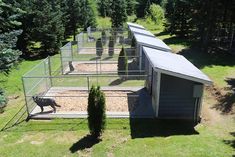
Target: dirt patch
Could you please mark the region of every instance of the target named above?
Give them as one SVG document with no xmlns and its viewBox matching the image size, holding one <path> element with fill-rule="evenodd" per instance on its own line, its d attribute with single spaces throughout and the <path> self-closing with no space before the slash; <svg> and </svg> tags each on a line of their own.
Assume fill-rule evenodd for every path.
<svg viewBox="0 0 235 157">
<path fill-rule="evenodd" d="M 233 90 L 229 88 L 221 89 L 218 88 L 214 86 L 210 86 L 212 87 L 208 87 L 205 89 L 211 93 L 211 94 L 217 101 L 212 107 L 219 111 L 223 114 L 235 114 L 235 94 Z"/>
<path fill-rule="evenodd" d="M 117 63 L 111 63 L 103 64 L 87 63 L 75 63 L 77 62 L 73 63 L 74 69 L 75 67 L 74 72 L 89 72 L 104 71 L 108 72 L 117 71 Z"/>
<path fill-rule="evenodd" d="M 113 112 L 127 112 L 135 110 L 138 104 L 138 97 L 137 93 L 129 91 L 104 91 L 106 98 L 106 111 Z M 62 111 L 66 112 L 71 111 L 75 111 L 80 112 L 87 111 L 88 97 L 88 93 L 87 91 L 70 90 L 66 91 L 60 92 L 54 96 L 58 96 L 55 98 L 56 102 L 62 107 L 58 107 L 57 110 L 58 112 Z"/>
<path fill-rule="evenodd" d="M 39 145 L 44 143 L 41 141 L 31 141 L 30 143 L 34 145 Z"/>
</svg>

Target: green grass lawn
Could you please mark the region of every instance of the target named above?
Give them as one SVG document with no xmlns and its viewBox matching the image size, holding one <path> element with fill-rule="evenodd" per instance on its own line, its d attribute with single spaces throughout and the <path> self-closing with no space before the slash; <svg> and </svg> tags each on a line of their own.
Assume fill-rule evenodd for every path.
<svg viewBox="0 0 235 157">
<path fill-rule="evenodd" d="M 234 147 L 235 135 L 234 115 L 220 115 L 218 111 L 211 109 L 216 100 L 210 96 L 210 92 L 206 90 L 203 105 L 204 105 L 203 112 L 209 114 L 204 108 L 208 108 L 212 113 L 210 121 L 204 121 L 195 127 L 195 130 L 191 128 L 187 129 L 183 126 L 176 124 L 162 124 L 154 120 L 139 120 L 135 121 L 128 119 L 107 119 L 107 128 L 102 136 L 102 140 L 98 143 L 89 139 L 86 135 L 89 133 L 86 120 L 82 119 L 75 119 L 71 120 L 61 119 L 48 120 L 23 122 L 16 126 L 7 130 L 0 132 L 0 157 L 7 157 L 23 156 L 32 157 L 37 156 L 45 157 L 56 156 L 60 157 L 71 156 L 132 156 L 163 156 L 202 157 L 227 157 L 235 156 Z M 191 42 L 184 39 L 179 39 L 157 29 L 153 30 L 153 25 L 150 30 L 166 42 L 175 52 L 183 55 L 192 62 L 210 77 L 219 88 L 223 88 L 228 86 L 227 78 L 235 78 L 235 67 L 234 58 L 227 55 L 222 54 L 217 57 L 203 53 L 199 49 L 190 46 Z M 22 75 L 41 61 L 37 60 L 35 61 L 25 61 L 21 62 L 17 69 L 12 70 L 8 76 L 0 74 L 0 86 L 5 89 L 9 97 L 9 102 L 3 114 L 0 114 L 0 129 L 6 124 L 24 103 L 21 79 Z M 109 20 L 100 18 L 98 21 L 100 27 L 105 27 L 104 22 Z M 59 58 L 53 61 L 56 66 L 59 65 Z M 88 55 L 83 57 L 87 59 L 93 57 Z M 144 24 L 143 19 L 138 23 Z M 145 24 L 146 28 L 150 27 L 149 24 Z M 15 95 L 19 95 L 18 99 Z"/>
</svg>

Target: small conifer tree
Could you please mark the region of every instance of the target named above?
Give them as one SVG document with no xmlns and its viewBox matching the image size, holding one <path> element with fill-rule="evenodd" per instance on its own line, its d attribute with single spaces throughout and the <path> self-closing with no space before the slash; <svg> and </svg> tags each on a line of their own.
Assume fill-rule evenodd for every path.
<svg viewBox="0 0 235 157">
<path fill-rule="evenodd" d="M 114 52 L 114 44 L 115 46 L 113 37 L 110 37 L 109 42 L 109 46 L 108 44 L 109 48 L 109 51 L 108 49 L 109 56 L 113 56 Z"/>
<path fill-rule="evenodd" d="M 106 119 L 105 110 L 106 110 L 105 103 L 105 96 L 103 92 L 101 91 L 99 86 L 97 87 L 96 87 L 92 85 L 92 86 L 89 93 L 88 102 L 87 113 L 88 111 L 88 125 L 90 132 L 91 135 L 96 138 L 100 137 L 105 128 Z"/>
<path fill-rule="evenodd" d="M 127 74 L 128 66 L 128 60 L 126 55 L 125 52 L 124 48 L 122 46 L 122 48 L 119 55 L 118 62 L 118 75 L 126 75 Z M 124 78 L 123 76 L 122 78 Z"/>
<path fill-rule="evenodd" d="M 103 50 L 103 45 L 100 37 L 96 42 L 96 52 L 97 56 L 102 56 Z"/>
<path fill-rule="evenodd" d="M 106 45 L 107 39 L 106 40 L 107 36 L 106 38 L 106 32 L 103 30 L 101 34 L 102 44 L 105 45 Z"/>
</svg>

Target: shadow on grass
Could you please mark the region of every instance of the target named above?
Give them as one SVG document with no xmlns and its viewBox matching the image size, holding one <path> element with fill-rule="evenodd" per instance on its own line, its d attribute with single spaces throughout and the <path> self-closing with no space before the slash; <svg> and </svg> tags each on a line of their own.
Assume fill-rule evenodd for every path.
<svg viewBox="0 0 235 157">
<path fill-rule="evenodd" d="M 81 139 L 77 142 L 72 145 L 69 150 L 70 150 L 71 153 L 74 153 L 80 150 L 84 150 L 85 149 L 90 148 L 96 144 L 97 144 L 102 140 L 92 137 L 94 136 L 88 135 L 87 135 Z"/>
<path fill-rule="evenodd" d="M 224 143 L 229 145 L 233 148 L 235 149 L 235 132 L 233 132 L 229 133 L 233 136 L 233 139 L 231 140 L 223 140 Z M 235 152 L 234 151 L 233 157 L 235 156 Z"/>
<path fill-rule="evenodd" d="M 169 38 L 163 39 L 163 41 L 168 45 L 177 45 L 180 44 L 178 45 L 190 46 L 192 43 L 193 42 L 185 38 L 181 38 L 174 36 Z"/>
<path fill-rule="evenodd" d="M 205 66 L 219 65 L 222 66 L 234 66 L 235 64 L 235 56 L 225 52 L 219 52 L 219 51 L 208 53 L 204 52 L 199 48 L 197 48 L 201 46 L 196 44 L 188 48 L 184 49 L 178 53 L 178 54 L 182 55 L 190 61 L 196 66 L 199 68 L 203 68 Z"/>
<path fill-rule="evenodd" d="M 166 31 L 162 31 L 156 34 L 153 34 L 158 37 L 159 36 L 169 35 L 170 33 Z"/>
<path fill-rule="evenodd" d="M 194 128 L 194 123 L 189 121 L 175 120 L 166 120 L 150 119 L 145 118 L 147 119 L 130 118 L 130 122 L 131 136 L 133 139 L 136 138 L 155 137 L 157 136 L 164 137 L 175 135 L 192 135 L 199 134 Z"/>
<path fill-rule="evenodd" d="M 109 56 L 102 59 L 104 61 L 109 60 L 113 58 L 113 56 Z"/>
<path fill-rule="evenodd" d="M 46 53 L 37 51 L 33 51 L 29 54 L 31 55 L 23 55 L 20 57 L 28 61 L 34 61 L 44 59 L 48 57 L 49 56 L 53 56 L 59 53 Z"/>
<path fill-rule="evenodd" d="M 119 78 L 109 83 L 109 86 L 114 86 L 119 85 L 126 81 L 126 80 Z"/>
<path fill-rule="evenodd" d="M 223 115 L 224 114 L 231 113 L 233 110 L 233 108 L 235 104 L 235 78 L 229 78 L 225 80 L 228 84 L 230 86 L 228 90 L 230 91 L 228 92 L 224 95 L 222 95 L 219 91 L 217 92 L 218 96 L 217 97 L 218 101 L 219 102 L 212 107 L 212 108 L 216 108 L 214 109 L 221 111 Z"/>
<path fill-rule="evenodd" d="M 94 61 L 100 59 L 102 57 L 97 56 L 89 59 L 91 60 L 89 61 Z"/>
<path fill-rule="evenodd" d="M 129 75 L 124 77 L 126 78 L 122 77 L 124 78 L 119 78 L 109 83 L 109 86 L 116 86 L 121 84 L 126 81 L 133 80 L 145 80 L 146 78 L 146 76 L 140 75 L 139 74 L 141 73 L 137 72 L 131 72 L 127 74 Z"/>
</svg>

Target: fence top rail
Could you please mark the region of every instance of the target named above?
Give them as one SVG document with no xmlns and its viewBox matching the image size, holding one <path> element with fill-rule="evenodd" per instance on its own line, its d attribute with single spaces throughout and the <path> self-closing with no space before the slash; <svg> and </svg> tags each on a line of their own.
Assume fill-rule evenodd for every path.
<svg viewBox="0 0 235 157">
<path fill-rule="evenodd" d="M 117 74 L 115 75 L 111 74 L 113 75 L 108 74 L 110 75 L 98 74 L 73 74 L 75 75 L 71 75 L 55 76 L 31 76 L 33 77 L 27 76 L 23 76 L 23 78 L 69 78 L 80 77 L 78 76 L 83 77 L 88 77 L 90 78 L 95 77 L 93 78 L 97 77 L 95 78 L 100 77 L 128 77 L 126 78 L 130 77 L 128 78 L 133 77 L 149 77 L 152 75 L 145 75 L 147 74 L 139 75 L 117 75 Z"/>
<path fill-rule="evenodd" d="M 86 94 L 82 95 L 78 94 L 80 95 L 51 95 L 43 96 L 39 96 L 37 97 L 44 98 L 49 98 L 54 97 L 52 98 L 61 97 L 70 97 L 68 98 L 73 97 L 77 97 L 75 98 L 80 97 L 88 97 L 89 91 L 90 90 L 86 90 L 87 94 L 85 95 Z M 137 94 L 127 95 L 129 96 L 123 95 L 107 95 L 106 93 L 106 97 L 139 97 L 139 95 Z M 32 97 L 36 95 L 34 95 L 26 95 L 26 97 Z M 102 90 L 100 91 L 104 91 L 106 90 Z"/>
<path fill-rule="evenodd" d="M 49 59 L 49 56 L 47 57 L 41 61 L 30 70 L 21 76 L 24 77 L 22 78 L 27 77 L 28 74 L 34 70 L 40 65 L 45 62 L 45 61 Z"/>
<path fill-rule="evenodd" d="M 62 46 L 60 49 L 63 49 L 69 46 L 71 47 L 71 43 L 72 44 L 70 40 L 69 42 Z"/>
<path fill-rule="evenodd" d="M 101 60 L 107 58 L 108 57 L 112 58 L 116 58 L 123 57 L 123 58 L 128 57 L 136 58 L 143 57 L 141 55 L 137 55 L 129 56 L 130 55 L 124 56 L 120 56 L 117 54 L 116 54 L 112 56 L 106 55 L 102 56 L 104 55 L 100 56 L 94 54 L 94 55 L 86 54 L 89 56 L 90 55 L 90 57 L 95 57 L 98 59 L 96 60 Z M 72 56 L 75 58 L 79 58 L 84 59 L 82 57 L 78 55 L 79 56 Z M 67 56 L 62 56 L 62 58 L 70 58 L 68 59 L 72 58 Z M 61 58 L 59 57 L 54 57 L 57 58 Z M 105 59 L 104 61 L 106 61 Z"/>
</svg>

